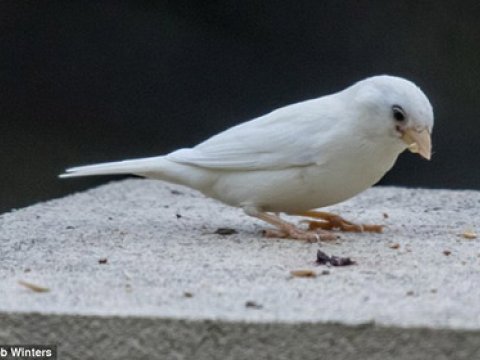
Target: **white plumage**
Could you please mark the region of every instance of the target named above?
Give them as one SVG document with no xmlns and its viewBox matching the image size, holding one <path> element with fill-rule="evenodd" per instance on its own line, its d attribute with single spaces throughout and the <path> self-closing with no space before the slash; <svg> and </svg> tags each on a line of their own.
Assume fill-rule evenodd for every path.
<svg viewBox="0 0 480 360">
<path fill-rule="evenodd" d="M 71 168 L 60 177 L 130 173 L 189 186 L 230 205 L 241 207 L 250 215 L 256 216 L 280 228 L 273 235 L 304 239 L 330 236 L 322 230 L 303 231 L 267 212 L 284 212 L 292 214 L 300 214 L 312 209 L 329 205 L 348 199 L 376 183 L 394 164 L 399 154 L 407 148 L 429 159 L 431 151 L 430 136 L 433 126 L 433 114 L 431 105 L 422 91 L 410 81 L 401 78 L 383 75 L 365 79 L 340 92 L 280 108 L 268 114 L 233 127 L 216 135 L 192 148 L 178 150 L 164 156 Z"/>
</svg>

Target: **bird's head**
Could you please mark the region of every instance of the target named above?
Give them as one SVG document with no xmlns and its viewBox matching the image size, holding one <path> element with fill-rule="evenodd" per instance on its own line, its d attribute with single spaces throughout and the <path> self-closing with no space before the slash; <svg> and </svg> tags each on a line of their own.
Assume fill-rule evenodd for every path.
<svg viewBox="0 0 480 360">
<path fill-rule="evenodd" d="M 434 123 L 432 106 L 423 91 L 412 82 L 399 77 L 382 75 L 368 78 L 359 82 L 348 88 L 346 92 L 354 103 L 352 109 L 359 115 L 362 128 L 366 135 L 376 137 L 377 141 L 381 139 L 388 142 L 401 151 L 408 149 L 412 152 L 417 153 L 427 160 L 431 159 L 431 135 Z"/>
</svg>

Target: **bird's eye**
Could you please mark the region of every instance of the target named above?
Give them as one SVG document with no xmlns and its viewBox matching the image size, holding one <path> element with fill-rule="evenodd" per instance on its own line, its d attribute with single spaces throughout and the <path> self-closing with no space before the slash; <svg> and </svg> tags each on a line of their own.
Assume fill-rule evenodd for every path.
<svg viewBox="0 0 480 360">
<path fill-rule="evenodd" d="M 406 117 L 405 113 L 401 106 L 397 105 L 393 105 L 392 108 L 393 116 L 396 121 L 401 122 L 405 121 Z"/>
</svg>

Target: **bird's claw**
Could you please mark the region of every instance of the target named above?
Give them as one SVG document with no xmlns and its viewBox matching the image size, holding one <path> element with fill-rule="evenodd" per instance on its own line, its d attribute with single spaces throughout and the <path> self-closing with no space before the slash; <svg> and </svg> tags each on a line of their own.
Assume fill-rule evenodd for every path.
<svg viewBox="0 0 480 360">
<path fill-rule="evenodd" d="M 263 231 L 263 236 L 270 238 L 286 238 L 296 240 L 300 240 L 310 242 L 314 242 L 334 240 L 339 236 L 328 231 L 322 229 L 308 230 L 303 230 L 296 228 L 291 229 L 268 229 Z"/>
<path fill-rule="evenodd" d="M 320 221 L 306 220 L 309 230 L 315 230 L 319 229 L 328 230 L 338 229 L 342 231 L 349 232 L 369 232 L 382 233 L 384 227 L 383 225 L 361 224 L 356 224 L 346 220 L 341 217 L 336 215 L 331 215 L 333 216 L 327 218 Z"/>
</svg>

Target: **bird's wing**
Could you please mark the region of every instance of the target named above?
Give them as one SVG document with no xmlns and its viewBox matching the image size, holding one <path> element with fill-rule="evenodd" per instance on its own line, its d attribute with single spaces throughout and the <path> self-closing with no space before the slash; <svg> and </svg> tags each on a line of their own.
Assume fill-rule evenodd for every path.
<svg viewBox="0 0 480 360">
<path fill-rule="evenodd" d="M 193 148 L 178 150 L 167 155 L 167 159 L 175 162 L 215 169 L 242 170 L 280 169 L 295 166 L 305 166 L 316 162 L 319 155 L 319 150 L 327 145 L 329 136 L 325 136 L 335 127 L 335 122 L 329 112 L 322 112 L 317 99 L 291 105 L 250 121 L 231 128 L 209 139 Z"/>
</svg>

